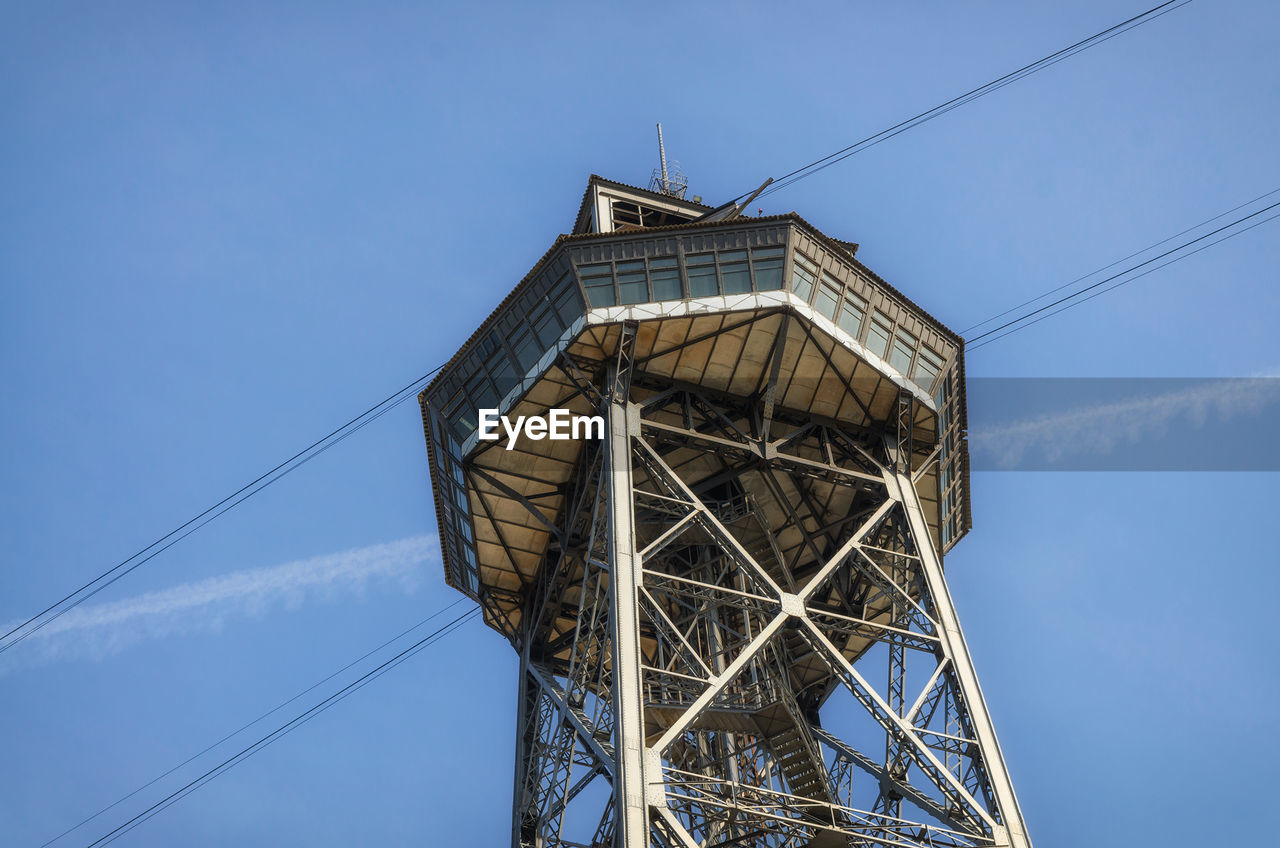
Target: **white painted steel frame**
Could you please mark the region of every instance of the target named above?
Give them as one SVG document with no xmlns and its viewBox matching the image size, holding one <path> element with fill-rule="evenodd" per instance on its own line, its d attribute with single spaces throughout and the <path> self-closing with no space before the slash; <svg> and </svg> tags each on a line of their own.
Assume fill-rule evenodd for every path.
<svg viewBox="0 0 1280 848">
<path fill-rule="evenodd" d="M 578 629 L 571 635 L 566 672 L 534 659 L 528 644 L 522 658 L 522 709 L 513 846 L 584 844 L 561 841 L 562 815 L 584 786 L 601 777 L 613 787 L 592 844 L 702 846 L 728 839 L 742 845 L 1030 846 L 1021 814 L 914 485 L 896 460 L 896 443 L 886 438 L 881 457 L 859 446 L 857 467 L 788 454 L 795 437 L 736 444 L 776 469 L 827 467 L 832 477 L 874 492 L 879 501 L 795 592 L 783 588 L 670 463 L 651 438 L 680 439 L 686 454 L 725 448 L 703 432 L 646 419 L 644 406 L 630 399 L 626 380 L 615 378 L 603 404 L 609 430 L 594 494 L 580 499 L 594 510 L 578 596 Z M 919 783 L 804 718 L 785 668 L 767 658 L 784 655 L 783 631 L 805 644 L 883 730 Z M 757 689 L 781 700 L 794 727 L 782 735 L 826 746 L 828 758 L 809 756 L 809 767 L 823 772 L 804 795 L 790 791 L 787 759 L 773 741 L 746 731 L 711 730 L 746 671 L 757 677 Z M 870 655 L 850 656 L 835 643 L 853 634 L 899 645 L 937 661 L 922 689 L 886 699 L 859 669 Z M 902 612 L 889 622 L 829 610 L 816 601 L 837 578 L 862 580 Z M 750 632 L 744 635 L 723 624 L 712 628 L 718 639 L 734 642 L 730 658 L 669 617 L 659 599 L 676 597 L 691 608 L 727 608 Z M 659 563 L 672 540 L 694 532 L 719 559 L 722 578 L 714 581 L 664 573 Z M 838 795 L 852 765 L 879 778 L 881 796 L 869 811 Z M 637 541 L 636 510 L 661 502 L 667 522 L 642 549 Z M 693 658 L 679 671 L 646 660 L 646 650 Z M 730 770 L 698 753 L 736 745 Z M 899 811 L 898 799 L 906 799 L 934 820 L 915 821 Z M 955 707 L 944 732 L 919 721 Z M 875 534 L 893 523 L 902 540 L 896 551 Z M 666 715 L 667 725 L 656 730 L 646 723 L 648 710 Z M 663 706 L 663 693 L 689 691 L 675 707 Z M 648 490 L 637 489 L 636 470 L 643 472 Z M 751 773 L 750 750 L 764 768 Z"/>
</svg>

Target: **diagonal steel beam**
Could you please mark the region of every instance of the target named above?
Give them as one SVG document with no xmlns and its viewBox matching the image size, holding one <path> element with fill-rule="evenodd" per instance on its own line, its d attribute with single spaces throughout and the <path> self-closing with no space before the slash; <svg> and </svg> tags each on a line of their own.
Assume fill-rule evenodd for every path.
<svg viewBox="0 0 1280 848">
<path fill-rule="evenodd" d="M 898 734 L 908 743 L 907 750 L 920 768 L 940 790 L 960 800 L 993 831 L 999 829 L 999 823 L 975 799 L 961 780 L 951 773 L 919 736 L 917 729 L 897 714 L 855 668 L 843 654 L 812 621 L 805 617 L 804 621 L 812 635 L 834 664 L 844 683 L 878 723 L 888 732 Z"/>
<path fill-rule="evenodd" d="M 572 707 L 568 702 L 564 691 L 550 671 L 531 663 L 528 670 L 542 690 L 563 713 L 572 725 L 579 738 L 589 749 L 605 770 L 606 777 L 611 777 L 614 757 L 612 745 L 597 738 L 595 729 L 581 709 Z"/>
<path fill-rule="evenodd" d="M 785 623 L 789 616 L 784 612 L 780 612 L 773 618 L 722 672 L 707 681 L 708 687 L 664 733 L 662 737 L 651 747 L 654 751 L 665 752 L 671 745 L 692 723 L 724 690 L 759 653 Z"/>
<path fill-rule="evenodd" d="M 1010 845 L 1016 848 L 1029 848 L 1030 844 L 1022 816 L 994 729 L 943 573 L 941 561 L 933 547 L 926 522 L 914 487 L 909 478 L 898 473 L 891 481 L 899 500 L 903 502 L 912 539 L 921 558 L 925 583 L 933 601 L 932 607 L 940 625 L 938 631 L 943 640 L 945 654 L 952 659 L 954 676 L 974 733 L 977 737 L 990 788 L 996 802 Z"/>
<path fill-rule="evenodd" d="M 701 520 L 723 546 L 759 580 L 780 597 L 784 592 L 735 537 L 705 505 L 692 490 L 667 464 L 654 448 L 642 437 L 636 435 L 633 440 L 648 454 L 650 459 L 662 472 L 669 483 L 677 487 L 695 506 Z"/>
</svg>

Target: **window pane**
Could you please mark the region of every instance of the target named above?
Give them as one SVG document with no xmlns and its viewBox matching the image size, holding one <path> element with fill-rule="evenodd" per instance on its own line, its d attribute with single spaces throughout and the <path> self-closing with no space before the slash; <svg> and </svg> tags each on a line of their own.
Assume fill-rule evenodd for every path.
<svg viewBox="0 0 1280 848">
<path fill-rule="evenodd" d="M 517 374 L 505 350 L 498 350 L 488 361 L 485 366 L 494 382 L 499 393 L 503 396 L 514 386 L 517 380 Z"/>
<path fill-rule="evenodd" d="M 689 276 L 690 296 L 695 297 L 711 296 L 718 294 L 714 265 L 700 268 L 689 268 Z"/>
<path fill-rule="evenodd" d="M 816 267 L 808 259 L 797 253 L 795 257 L 793 276 L 792 291 L 803 300 L 807 302 L 813 290 L 817 272 Z"/>
<path fill-rule="evenodd" d="M 618 279 L 618 285 L 620 296 L 620 303 L 629 304 L 648 301 L 648 287 L 644 271 L 621 273 L 621 264 Z"/>
<path fill-rule="evenodd" d="M 682 295 L 679 274 L 675 267 L 655 269 L 651 274 L 652 291 L 654 300 L 666 300 L 679 299 Z"/>
<path fill-rule="evenodd" d="M 878 313 L 868 332 L 867 346 L 870 351 L 883 359 L 886 354 L 890 332 L 890 327 Z"/>
<path fill-rule="evenodd" d="M 657 269 L 671 269 L 677 267 L 677 259 L 673 257 L 665 257 L 661 258 L 649 259 L 649 267 L 651 271 Z"/>
<path fill-rule="evenodd" d="M 621 304 L 631 304 L 645 302 L 649 300 L 646 282 L 642 278 L 637 282 L 626 282 L 620 281 L 619 288 Z"/>
<path fill-rule="evenodd" d="M 761 291 L 776 290 L 782 288 L 782 273 L 785 248 L 777 247 L 752 250 L 752 264 L 755 276 L 757 290 Z"/>
<path fill-rule="evenodd" d="M 535 334 L 543 350 L 550 348 L 554 344 L 560 333 L 560 328 L 550 309 L 544 308 L 532 319 Z"/>
<path fill-rule="evenodd" d="M 611 264 L 581 265 L 579 272 L 590 306 L 594 307 L 615 305 L 616 301 L 613 286 L 613 272 Z"/>
<path fill-rule="evenodd" d="M 528 330 L 522 330 L 517 336 L 512 346 L 519 366 L 522 371 L 527 372 L 537 361 L 540 352 L 536 341 Z"/>
<path fill-rule="evenodd" d="M 695 297 L 713 296 L 719 293 L 715 272 L 714 254 L 696 254 L 686 257 L 686 263 L 689 282 L 690 296 Z"/>
<path fill-rule="evenodd" d="M 556 288 L 558 293 L 553 297 L 556 310 L 563 324 L 567 327 L 582 314 L 582 302 L 576 287 L 573 283 L 570 275 L 566 275 L 560 287 Z"/>
<path fill-rule="evenodd" d="M 839 321 L 839 326 L 856 339 L 859 334 L 864 316 L 863 310 L 858 307 L 852 298 L 846 294 L 846 300 L 841 309 Z"/>
<path fill-rule="evenodd" d="M 906 375 L 909 371 L 914 350 L 904 333 L 899 333 L 894 341 L 892 353 L 890 359 L 890 364 L 901 373 Z"/>
<path fill-rule="evenodd" d="M 939 372 L 930 364 L 926 363 L 922 356 L 917 362 L 915 373 L 912 378 L 917 383 L 927 392 L 931 390 Z"/>
<path fill-rule="evenodd" d="M 834 289 L 830 286 L 824 283 L 819 288 L 817 297 L 814 305 L 820 313 L 834 320 L 836 307 L 839 299 L 840 293 L 838 289 Z"/>
<path fill-rule="evenodd" d="M 593 284 L 586 284 L 585 289 L 591 307 L 611 306 L 615 305 L 615 296 L 611 278 L 605 278 Z"/>
<path fill-rule="evenodd" d="M 931 391 L 941 369 L 940 358 L 926 348 L 922 348 L 920 352 L 911 378 L 927 391 Z"/>
<path fill-rule="evenodd" d="M 475 409 L 464 402 L 459 409 L 455 410 L 450 419 L 450 429 L 460 441 L 465 441 L 477 425 L 477 414 Z"/>
<path fill-rule="evenodd" d="M 480 370 L 467 381 L 466 387 L 471 400 L 471 405 L 476 409 L 494 407 L 498 396 L 497 392 L 488 376 L 484 371 Z"/>
<path fill-rule="evenodd" d="M 721 265 L 721 277 L 724 294 L 734 294 L 751 292 L 751 285 L 749 269 L 744 257 L 744 261 L 727 262 Z M 745 251 L 739 251 L 734 253 L 742 254 L 745 258 Z"/>
</svg>

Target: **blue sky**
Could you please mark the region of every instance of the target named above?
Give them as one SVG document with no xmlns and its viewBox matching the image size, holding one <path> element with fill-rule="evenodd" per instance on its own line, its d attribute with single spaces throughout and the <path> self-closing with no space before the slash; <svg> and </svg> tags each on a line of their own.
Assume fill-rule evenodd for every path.
<svg viewBox="0 0 1280 848">
<path fill-rule="evenodd" d="M 5 414 L 0 420 L 0 622 L 26 617 L 446 358 L 572 221 L 589 173 L 643 185 L 656 163 L 655 120 L 697 194 L 717 203 L 1143 10 L 1142 3 L 974 3 L 652 3 L 623 10 L 592 4 L 6 4 L 0 13 L 0 360 Z M 977 473 L 973 480 L 975 530 L 947 560 L 953 591 L 1036 845 L 1224 844 L 1251 839 L 1275 792 L 1276 696 L 1274 474 Z M 14 649 L 0 676 L 0 832 L 6 845 L 35 846 L 455 599 L 425 536 L 435 531 L 419 416 L 409 403 L 93 599 L 97 618 Z M 1274 3 L 1202 0 L 766 198 L 766 213 L 796 211 L 830 235 L 862 243 L 860 258 L 947 324 L 959 329 L 1280 185 L 1280 64 Z M 123 838 L 120 844 L 502 844 L 509 834 L 516 657 L 501 638 L 473 623 Z M 973 376 L 1247 376 L 1276 368 L 1278 223 L 1265 226 L 972 354 Z M 57 844 L 84 845 L 142 807 L 136 798 Z"/>
</svg>

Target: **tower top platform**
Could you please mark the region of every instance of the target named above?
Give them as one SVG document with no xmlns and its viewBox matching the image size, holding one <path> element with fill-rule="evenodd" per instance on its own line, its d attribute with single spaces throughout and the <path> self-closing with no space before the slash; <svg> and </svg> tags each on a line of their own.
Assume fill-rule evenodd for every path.
<svg viewBox="0 0 1280 848">
<path fill-rule="evenodd" d="M 561 235 L 456 353 L 420 396 L 447 582 L 484 604 L 488 623 L 514 639 L 529 589 L 550 552 L 575 543 L 556 534 L 588 441 L 519 439 L 513 447 L 477 438 L 478 409 L 498 409 L 504 416 L 543 415 L 556 407 L 591 416 L 628 327 L 633 392 L 643 396 L 687 392 L 687 421 L 744 463 L 783 442 L 812 453 L 814 485 L 821 490 L 823 447 L 799 447 L 815 424 L 870 441 L 890 431 L 909 431 L 909 462 L 935 546 L 945 553 L 971 528 L 965 422 L 963 340 L 856 259 L 857 244 L 828 237 L 795 213 L 745 218 L 733 203 L 716 208 L 592 176 L 570 233 Z M 681 469 L 691 484 L 715 488 L 719 468 L 710 465 Z M 739 417 L 717 413 L 697 422 L 697 397 L 713 398 L 717 409 L 740 409 Z M 802 540 L 778 534 L 779 557 L 804 558 Z M 820 509 L 835 517 L 852 506 L 832 494 Z M 784 515 L 762 517 L 783 526 Z"/>
</svg>

